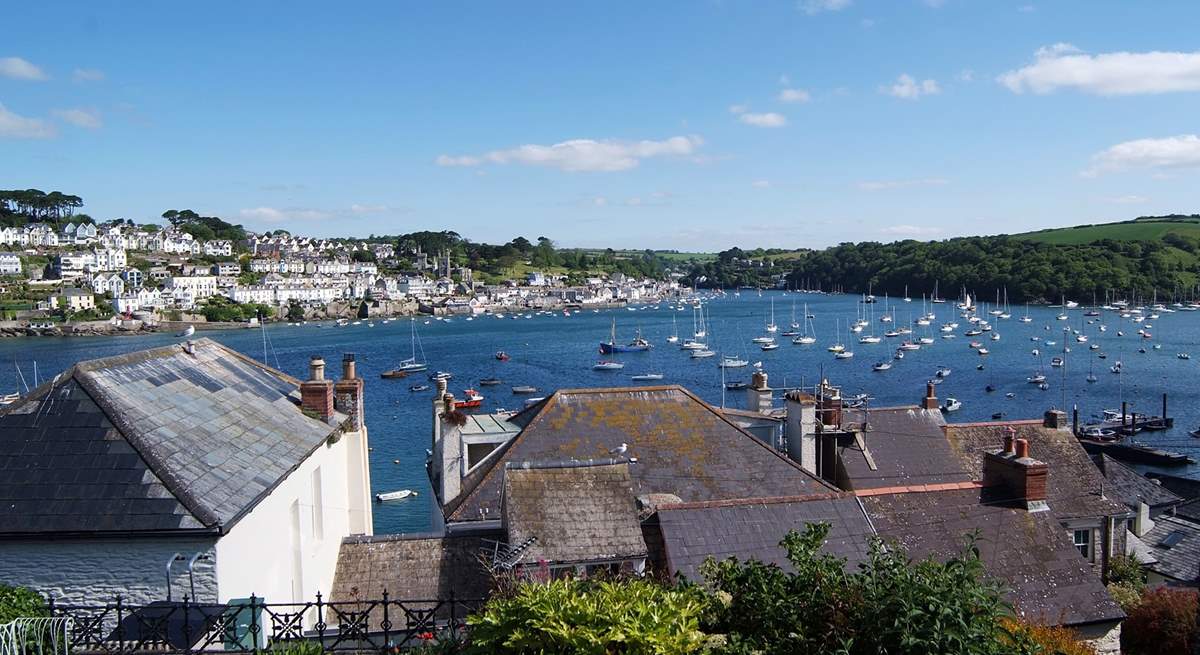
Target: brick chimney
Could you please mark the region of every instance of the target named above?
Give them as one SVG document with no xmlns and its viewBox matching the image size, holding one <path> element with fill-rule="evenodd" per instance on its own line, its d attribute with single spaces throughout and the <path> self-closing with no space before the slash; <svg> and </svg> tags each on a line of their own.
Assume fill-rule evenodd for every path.
<svg viewBox="0 0 1200 655">
<path fill-rule="evenodd" d="M 822 380 L 817 389 L 817 417 L 821 426 L 836 429 L 840 429 L 842 422 L 843 401 L 840 395 L 840 389 L 829 384 L 827 380 Z"/>
<path fill-rule="evenodd" d="M 324 378 L 325 361 L 318 355 L 313 355 L 310 360 L 310 375 L 309 380 L 302 382 L 300 386 L 302 408 L 306 411 L 314 413 L 322 420 L 327 420 L 334 414 L 334 387 L 333 382 Z"/>
<path fill-rule="evenodd" d="M 1066 412 L 1061 410 L 1052 409 L 1045 412 L 1043 425 L 1047 428 L 1056 429 L 1066 429 L 1068 426 L 1068 420 Z"/>
<path fill-rule="evenodd" d="M 936 395 L 935 385 L 931 382 L 927 382 L 926 389 L 926 394 L 921 403 L 921 407 L 926 410 L 938 410 L 939 406 L 938 399 Z"/>
<path fill-rule="evenodd" d="M 342 378 L 334 384 L 334 404 L 336 409 L 351 418 L 352 430 L 358 431 L 363 429 L 364 421 L 364 402 L 363 397 L 364 381 L 356 376 L 356 368 L 355 355 L 351 353 L 344 353 L 343 358 Z"/>
<path fill-rule="evenodd" d="M 1005 438 L 1003 451 L 985 453 L 983 473 L 983 486 L 997 489 L 1001 498 L 1021 505 L 1030 512 L 1045 511 L 1049 509 L 1046 503 L 1047 493 L 1048 465 L 1030 457 L 1028 440 L 1021 438 L 1015 438 L 1011 431 Z"/>
</svg>

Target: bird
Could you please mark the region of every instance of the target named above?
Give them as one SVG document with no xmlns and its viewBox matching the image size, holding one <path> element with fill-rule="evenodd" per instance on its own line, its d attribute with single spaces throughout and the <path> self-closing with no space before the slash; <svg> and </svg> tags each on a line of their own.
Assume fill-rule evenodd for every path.
<svg viewBox="0 0 1200 655">
<path fill-rule="evenodd" d="M 626 443 L 622 442 L 619 446 L 609 451 L 610 455 L 623 455 L 628 451 L 628 446 Z"/>
<path fill-rule="evenodd" d="M 183 338 L 191 337 L 195 332 L 195 328 L 193 325 L 189 325 L 187 328 L 177 335 L 178 337 Z"/>
</svg>

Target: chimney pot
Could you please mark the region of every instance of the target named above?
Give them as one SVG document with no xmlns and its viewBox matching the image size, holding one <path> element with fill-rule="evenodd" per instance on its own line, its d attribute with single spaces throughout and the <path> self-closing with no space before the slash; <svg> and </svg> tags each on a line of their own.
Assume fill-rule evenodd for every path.
<svg viewBox="0 0 1200 655">
<path fill-rule="evenodd" d="M 1003 441 L 1005 454 L 1014 454 L 1015 431 L 1010 427 L 1006 433 Z"/>
<path fill-rule="evenodd" d="M 323 359 L 320 355 L 313 355 L 310 359 L 310 381 L 320 381 L 324 380 L 324 373 L 325 363 Z"/>
<path fill-rule="evenodd" d="M 356 378 L 356 366 L 354 353 L 345 353 L 343 356 L 343 379 L 348 380 L 352 380 Z"/>
<path fill-rule="evenodd" d="M 935 385 L 931 382 L 927 382 L 925 397 L 922 402 L 922 408 L 926 410 L 936 410 L 939 408 L 935 390 Z"/>
<path fill-rule="evenodd" d="M 439 397 L 444 396 L 447 392 L 448 385 L 448 381 L 443 377 L 439 377 L 436 382 L 438 395 Z"/>
</svg>

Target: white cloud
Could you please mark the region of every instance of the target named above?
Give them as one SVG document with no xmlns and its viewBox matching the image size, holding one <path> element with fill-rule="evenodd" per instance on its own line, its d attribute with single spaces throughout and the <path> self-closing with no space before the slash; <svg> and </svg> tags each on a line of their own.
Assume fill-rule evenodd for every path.
<svg viewBox="0 0 1200 655">
<path fill-rule="evenodd" d="M 604 207 L 608 205 L 608 198 L 601 196 L 593 197 L 591 203 L 592 201 L 593 206 L 598 207 Z"/>
<path fill-rule="evenodd" d="M 276 223 L 299 220 L 319 220 L 332 217 L 330 213 L 314 209 L 300 208 L 286 208 L 282 209 L 264 206 L 255 208 L 242 209 L 238 212 L 242 218 L 257 220 L 268 223 Z"/>
<path fill-rule="evenodd" d="M 968 83 L 974 81 L 974 71 L 970 69 L 963 69 L 957 76 L 958 81 Z"/>
<path fill-rule="evenodd" d="M 748 106 L 743 104 L 737 104 L 729 106 L 729 112 L 736 115 L 738 114 L 742 114 L 748 111 Z"/>
<path fill-rule="evenodd" d="M 46 80 L 48 77 L 45 72 L 37 66 L 28 61 L 18 57 L 4 57 L 0 59 L 0 77 L 23 80 Z"/>
<path fill-rule="evenodd" d="M 903 224 L 882 228 L 879 232 L 886 235 L 908 237 L 926 237 L 933 236 L 943 233 L 942 228 L 927 226 L 919 226 Z"/>
<path fill-rule="evenodd" d="M 56 133 L 54 126 L 46 121 L 39 119 L 24 117 L 8 110 L 4 105 L 0 102 L 0 138 L 19 138 L 34 139 L 55 137 Z"/>
<path fill-rule="evenodd" d="M 852 0 L 800 0 L 798 6 L 800 10 L 809 15 L 814 15 L 825 12 L 836 12 L 847 8 L 852 4 Z"/>
<path fill-rule="evenodd" d="M 52 113 L 60 119 L 74 126 L 87 129 L 97 129 L 101 127 L 103 123 L 98 111 L 93 109 L 77 108 L 54 110 Z"/>
<path fill-rule="evenodd" d="M 1086 176 L 1094 176 L 1103 173 L 1138 168 L 1154 168 L 1163 169 L 1200 167 L 1200 136 L 1193 134 L 1187 134 L 1170 137 L 1138 139 L 1116 144 L 1092 157 L 1092 166 L 1082 174 Z"/>
<path fill-rule="evenodd" d="M 454 156 L 442 155 L 435 160 L 439 166 L 478 166 L 486 163 L 497 164 L 519 164 L 551 167 L 566 171 L 602 171 L 607 172 L 627 170 L 637 167 L 643 159 L 665 156 L 684 156 L 693 154 L 703 143 L 703 138 L 694 136 L 674 136 L 660 141 L 646 140 L 630 142 L 611 140 L 598 141 L 589 139 L 575 139 L 551 145 L 524 145 L 505 150 L 497 150 L 479 155 Z"/>
<path fill-rule="evenodd" d="M 361 204 L 355 203 L 350 205 L 350 211 L 355 214 L 368 214 L 381 213 L 389 210 L 390 209 L 387 205 L 377 204 Z"/>
<path fill-rule="evenodd" d="M 1106 202 L 1114 204 L 1141 204 L 1149 201 L 1149 197 L 1138 195 L 1123 195 L 1125 196 L 1120 196 L 1105 198 Z"/>
<path fill-rule="evenodd" d="M 75 68 L 72 74 L 73 80 L 77 82 L 97 82 L 106 80 L 106 74 L 102 71 L 97 69 Z"/>
<path fill-rule="evenodd" d="M 884 180 L 864 181 L 858 183 L 857 186 L 860 190 L 867 191 L 880 191 L 914 187 L 944 186 L 950 182 L 943 178 L 920 178 L 918 179 Z"/>
<path fill-rule="evenodd" d="M 748 112 L 739 114 L 738 119 L 742 123 L 758 127 L 771 128 L 775 128 L 782 127 L 787 125 L 787 118 L 781 114 L 772 112 L 764 113 L 750 113 Z"/>
<path fill-rule="evenodd" d="M 919 81 L 907 74 L 901 74 L 895 83 L 890 86 L 881 87 L 879 92 L 888 94 L 898 98 L 914 100 L 926 95 L 936 95 L 942 90 L 936 81 L 932 79 L 927 79 Z"/>
<path fill-rule="evenodd" d="M 1035 54 L 1035 62 L 1020 69 L 1006 72 L 996 79 L 1014 93 L 1032 92 L 1038 94 L 1048 94 L 1060 89 L 1074 89 L 1082 92 L 1105 96 L 1200 91 L 1200 52 L 1164 52 L 1156 51 L 1140 53 L 1123 52 L 1089 55 L 1069 44 L 1061 43 L 1041 48 Z"/>
<path fill-rule="evenodd" d="M 787 103 L 806 103 L 811 100 L 811 96 L 808 91 L 801 89 L 786 88 L 779 92 L 778 100 Z"/>
<path fill-rule="evenodd" d="M 751 183 L 752 187 L 761 189 L 768 188 L 772 185 L 769 180 L 756 180 Z"/>
</svg>

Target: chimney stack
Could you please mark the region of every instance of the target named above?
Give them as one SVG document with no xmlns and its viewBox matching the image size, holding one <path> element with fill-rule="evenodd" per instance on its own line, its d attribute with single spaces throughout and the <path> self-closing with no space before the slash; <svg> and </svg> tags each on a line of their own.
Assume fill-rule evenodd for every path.
<svg viewBox="0 0 1200 655">
<path fill-rule="evenodd" d="M 1043 423 L 1044 427 L 1054 429 L 1065 429 L 1069 426 L 1066 412 L 1061 410 L 1051 409 L 1044 414 L 1044 419 Z"/>
<path fill-rule="evenodd" d="M 759 371 L 755 371 L 752 375 L 751 385 L 747 390 L 747 409 L 764 414 L 771 413 L 773 399 L 772 395 L 773 391 L 767 384 L 768 376 L 765 372 Z"/>
<path fill-rule="evenodd" d="M 304 410 L 314 413 L 322 420 L 327 420 L 334 414 L 334 386 L 332 382 L 324 379 L 324 360 L 318 355 L 313 355 L 310 360 L 310 379 L 301 383 L 300 387 L 301 397 L 301 405 Z"/>
<path fill-rule="evenodd" d="M 363 397 L 364 381 L 357 377 L 355 357 L 354 353 L 344 353 L 343 358 L 343 378 L 334 384 L 334 393 L 335 409 L 351 417 L 352 429 L 356 431 L 361 430 L 364 424 L 364 402 Z"/>
<path fill-rule="evenodd" d="M 838 429 L 842 426 L 842 414 L 843 404 L 839 388 L 831 386 L 825 379 L 817 387 L 817 411 L 819 422 L 824 427 Z"/>
<path fill-rule="evenodd" d="M 1013 439 L 1013 433 L 1005 435 L 1004 450 L 984 454 L 983 486 L 1000 489 L 1000 496 L 1007 500 L 1011 500 L 1021 505 L 1029 512 L 1047 511 L 1050 507 L 1046 504 L 1047 496 L 1048 465 L 1043 462 L 1030 458 L 1029 441 L 1023 438 Z M 1009 450 L 1010 441 L 1014 450 Z"/>
<path fill-rule="evenodd" d="M 938 400 L 936 395 L 935 386 L 932 382 L 927 382 L 926 394 L 921 404 L 921 407 L 926 410 L 938 410 L 939 408 Z"/>
<path fill-rule="evenodd" d="M 1006 431 L 1003 443 L 1004 443 L 1004 447 L 1003 454 L 1011 454 L 1015 453 L 1014 446 L 1015 448 L 1015 428 L 1009 426 Z"/>
</svg>

